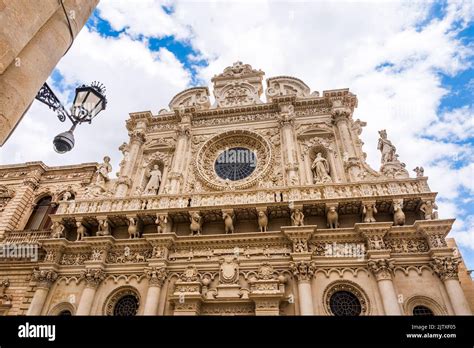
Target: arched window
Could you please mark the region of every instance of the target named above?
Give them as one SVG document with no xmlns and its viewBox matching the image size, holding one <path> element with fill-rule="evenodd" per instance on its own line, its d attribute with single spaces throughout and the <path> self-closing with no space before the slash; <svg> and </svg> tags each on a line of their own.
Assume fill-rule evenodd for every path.
<svg viewBox="0 0 474 348">
<path fill-rule="evenodd" d="M 35 206 L 26 226 L 24 230 L 46 230 L 50 228 L 51 224 L 51 220 L 49 217 L 50 214 L 54 214 L 58 206 L 52 203 L 52 196 L 47 196 L 40 199 Z"/>
<path fill-rule="evenodd" d="M 434 316 L 434 315 L 433 311 L 429 308 L 425 306 L 419 305 L 418 305 L 413 308 L 413 315 L 416 316 Z"/>
<path fill-rule="evenodd" d="M 66 309 L 67 310 L 63 310 L 57 315 L 62 316 L 72 316 L 72 312 L 71 311 Z"/>
<path fill-rule="evenodd" d="M 352 293 L 348 291 L 338 291 L 333 293 L 330 299 L 330 308 L 332 313 L 336 316 L 359 316 L 362 311 L 361 304 L 358 298 Z"/>
<path fill-rule="evenodd" d="M 139 303 L 137 297 L 133 295 L 125 295 L 118 300 L 114 307 L 113 314 L 115 316 L 134 316 L 137 314 Z"/>
</svg>

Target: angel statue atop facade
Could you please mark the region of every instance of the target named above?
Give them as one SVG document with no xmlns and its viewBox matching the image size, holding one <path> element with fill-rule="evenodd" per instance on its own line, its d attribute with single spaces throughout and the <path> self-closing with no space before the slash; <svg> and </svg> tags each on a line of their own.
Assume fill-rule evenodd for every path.
<svg viewBox="0 0 474 348">
<path fill-rule="evenodd" d="M 381 151 L 382 157 L 382 164 L 384 164 L 390 162 L 397 162 L 396 149 L 396 147 L 392 144 L 390 140 L 387 139 L 387 135 L 386 130 L 380 130 L 379 133 L 380 137 L 378 141 L 378 145 L 377 149 Z"/>
<path fill-rule="evenodd" d="M 144 191 L 146 195 L 147 194 L 156 194 L 160 186 L 161 181 L 162 177 L 162 174 L 158 166 L 159 165 L 154 165 L 152 171 L 151 169 L 147 175 L 149 179 Z"/>
<path fill-rule="evenodd" d="M 106 156 L 105 156 L 103 160 L 104 162 L 100 164 L 97 170 L 96 184 L 103 186 L 109 179 L 109 174 L 112 170 L 112 167 L 110 163 L 110 157 Z"/>
<path fill-rule="evenodd" d="M 320 183 L 331 182 L 329 167 L 327 160 L 323 157 L 321 153 L 317 153 L 316 157 L 313 162 L 311 167 L 313 174 L 315 183 Z"/>
</svg>

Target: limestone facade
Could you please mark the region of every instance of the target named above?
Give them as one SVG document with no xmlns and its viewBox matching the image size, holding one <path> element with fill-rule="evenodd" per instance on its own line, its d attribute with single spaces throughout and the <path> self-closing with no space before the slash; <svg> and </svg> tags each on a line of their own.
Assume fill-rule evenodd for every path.
<svg viewBox="0 0 474 348">
<path fill-rule="evenodd" d="M 264 73 L 238 61 L 213 78 L 215 102 L 211 104 L 208 87 L 193 87 L 178 94 L 155 116 L 150 111 L 131 113 L 126 125 L 130 139 L 119 147 L 124 155 L 114 179 L 108 156 L 103 162 L 60 167 L 48 167 L 39 162 L 0 167 L 0 197 L 1 201 L 0 238 L 3 248 L 31 245 L 38 246 L 38 259 L 12 257 L 0 259 L 0 281 L 5 282 L 1 311 L 5 314 L 162 315 L 354 315 L 472 314 L 465 291 L 466 274 L 461 274 L 465 284 L 459 282 L 460 255 L 445 242 L 454 220 L 437 219 L 435 192 L 431 192 L 422 168 L 417 168 L 415 177 L 410 177 L 386 131 L 380 131 L 381 168 L 374 170 L 366 163 L 360 136 L 365 123 L 353 117 L 358 98 L 347 89 L 312 92 L 302 80 L 287 76 L 268 78 L 265 91 L 262 82 Z"/>
</svg>

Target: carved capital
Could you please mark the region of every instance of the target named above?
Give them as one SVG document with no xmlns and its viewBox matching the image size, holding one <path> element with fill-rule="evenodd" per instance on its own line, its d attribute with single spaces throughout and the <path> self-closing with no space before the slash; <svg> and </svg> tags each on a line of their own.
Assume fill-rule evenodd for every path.
<svg viewBox="0 0 474 348">
<path fill-rule="evenodd" d="M 378 259 L 374 260 L 369 260 L 368 263 L 368 267 L 376 277 L 377 281 L 384 280 L 391 280 L 392 278 L 393 271 L 395 262 L 394 259 Z"/>
<path fill-rule="evenodd" d="M 162 287 L 162 286 L 168 275 L 168 271 L 163 267 L 153 267 L 153 268 L 145 270 L 145 274 L 149 281 L 149 286 Z"/>
<path fill-rule="evenodd" d="M 139 144 L 137 145 L 142 145 L 145 141 L 145 134 L 143 130 L 136 129 L 130 132 L 129 131 L 130 143 L 130 144 L 135 143 Z"/>
<path fill-rule="evenodd" d="M 433 270 L 439 277 L 443 281 L 452 279 L 457 280 L 458 278 L 458 266 L 461 261 L 459 258 L 453 257 L 447 256 L 449 257 L 434 257 L 432 262 L 430 264 Z"/>
<path fill-rule="evenodd" d="M 337 109 L 339 110 L 334 110 L 332 113 L 332 119 L 333 123 L 337 125 L 340 122 L 346 122 L 350 120 L 351 116 L 352 115 L 350 110 L 348 109 Z"/>
<path fill-rule="evenodd" d="M 48 288 L 50 288 L 53 283 L 57 279 L 58 275 L 54 270 L 45 270 L 35 269 L 34 271 L 33 269 L 32 280 L 33 280 L 37 282 L 37 287 Z"/>
<path fill-rule="evenodd" d="M 81 278 L 85 279 L 86 285 L 86 287 L 95 288 L 97 288 L 100 284 L 105 278 L 106 276 L 105 272 L 101 269 L 100 268 L 98 269 L 88 269 L 82 272 L 81 277 Z"/>
<path fill-rule="evenodd" d="M 314 263 L 309 261 L 301 261 L 297 262 L 291 262 L 290 265 L 290 270 L 297 279 L 299 281 L 310 281 L 312 278 L 316 270 L 316 267 Z"/>
</svg>

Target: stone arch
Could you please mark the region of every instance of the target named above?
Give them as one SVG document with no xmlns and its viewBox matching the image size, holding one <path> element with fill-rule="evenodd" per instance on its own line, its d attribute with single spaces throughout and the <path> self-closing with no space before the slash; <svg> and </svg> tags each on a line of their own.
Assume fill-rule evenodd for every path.
<svg viewBox="0 0 474 348">
<path fill-rule="evenodd" d="M 53 308 L 49 310 L 48 315 L 53 316 L 64 315 L 63 313 L 66 311 L 68 311 L 72 314 L 70 315 L 74 315 L 76 311 L 76 309 L 73 304 L 72 304 L 68 302 L 61 302 L 53 307 Z"/>
<path fill-rule="evenodd" d="M 117 288 L 110 293 L 107 297 L 104 303 L 103 310 L 103 314 L 111 316 L 114 315 L 114 311 L 115 307 L 119 300 L 126 296 L 131 296 L 135 297 L 138 303 L 137 312 L 141 305 L 141 297 L 138 290 L 134 287 L 126 285 L 127 286 L 122 286 Z"/>
<path fill-rule="evenodd" d="M 331 296 L 335 293 L 339 291 L 346 291 L 351 293 L 356 296 L 360 303 L 361 307 L 361 315 L 369 315 L 371 312 L 371 305 L 368 297 L 365 291 L 356 283 L 352 281 L 348 280 L 337 280 L 330 283 L 325 289 L 322 296 L 323 306 L 326 315 L 333 315 L 330 306 L 330 302 Z"/>
<path fill-rule="evenodd" d="M 406 300 L 403 307 L 406 315 L 413 315 L 413 309 L 417 306 L 423 306 L 428 308 L 432 311 L 434 315 L 448 315 L 447 309 L 434 300 L 426 296 L 420 295 L 415 295 Z"/>
</svg>

